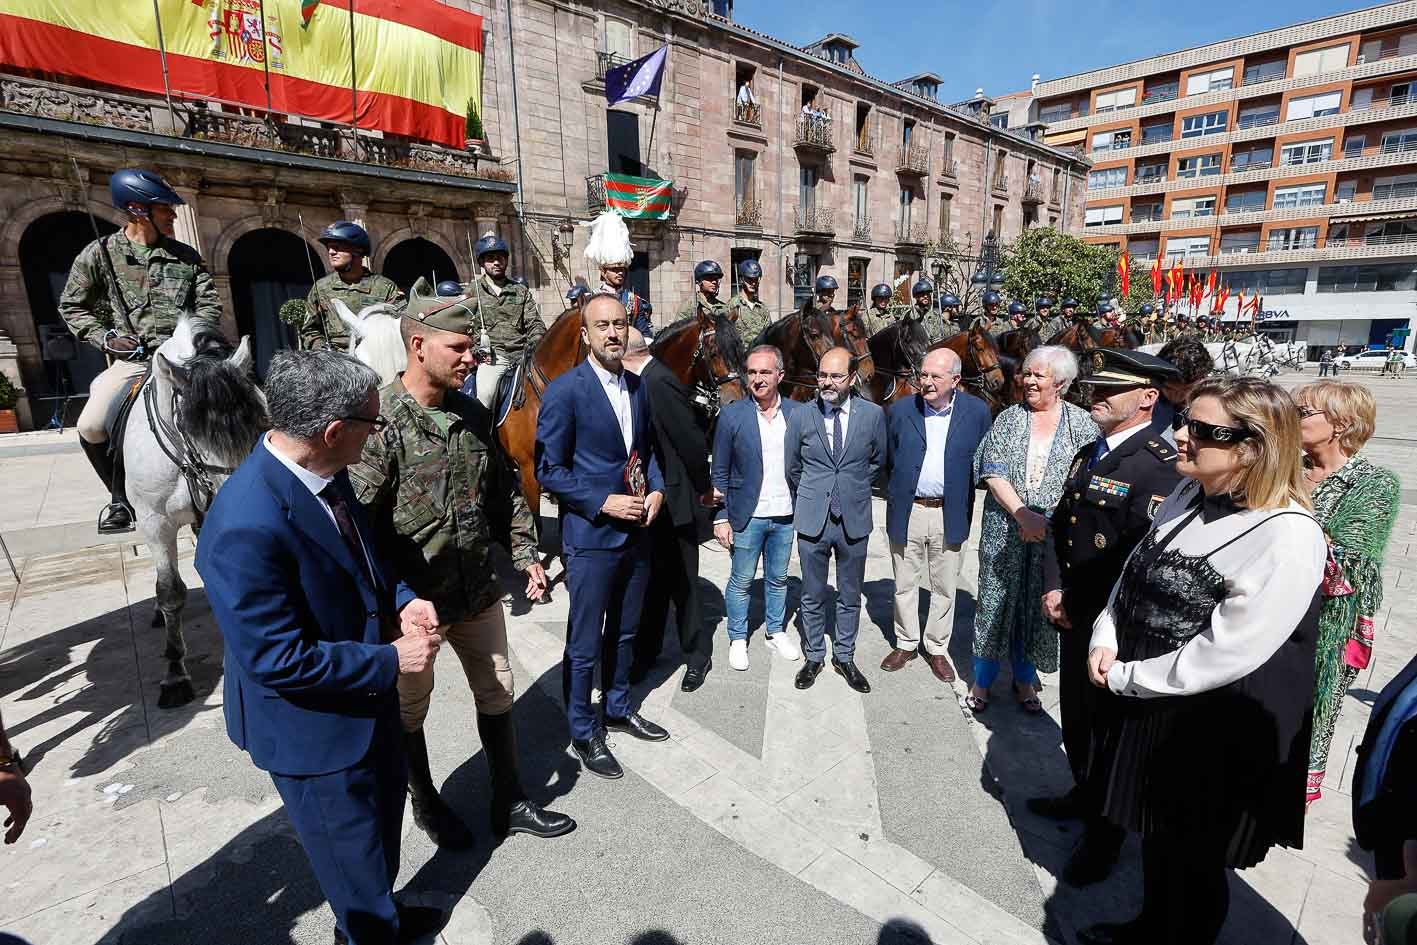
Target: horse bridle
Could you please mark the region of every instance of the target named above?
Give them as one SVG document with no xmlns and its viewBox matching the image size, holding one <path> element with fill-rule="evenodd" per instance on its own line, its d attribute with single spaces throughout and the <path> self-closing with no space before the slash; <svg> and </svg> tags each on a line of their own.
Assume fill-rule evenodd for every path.
<svg viewBox="0 0 1417 945">
<path fill-rule="evenodd" d="M 971 328 L 966 330 L 965 357 L 961 359 L 965 366 L 972 368 L 973 376 L 964 377 L 963 381 L 966 385 L 977 389 L 982 392 L 988 389 L 985 380 L 986 375 L 993 372 L 998 372 L 1000 389 L 1006 384 L 1007 380 L 1002 364 L 998 363 L 988 368 L 981 367 L 975 348 L 976 339 L 973 333 L 979 329 Z M 982 334 L 977 340 L 979 345 L 983 345 Z"/>
<path fill-rule="evenodd" d="M 701 365 L 707 369 L 708 384 L 700 382 L 696 385 L 699 392 L 703 397 L 711 417 L 716 416 L 720 408 L 722 387 L 730 383 L 737 382 L 742 383 L 741 375 L 736 371 L 728 370 L 724 373 L 719 373 L 711 356 L 706 357 L 710 340 L 714 351 L 723 361 L 723 351 L 717 340 L 716 324 L 705 325 L 704 319 L 699 319 L 699 334 L 691 367 L 692 372 Z"/>
<path fill-rule="evenodd" d="M 210 478 L 214 475 L 230 476 L 236 471 L 234 467 L 216 465 L 205 462 L 191 439 L 175 422 L 179 410 L 180 395 L 175 389 L 172 394 L 170 407 L 174 422 L 169 422 L 158 408 L 155 385 L 150 377 L 145 383 L 143 390 L 144 405 L 150 429 L 160 449 L 178 469 L 187 484 L 199 528 L 208 510 L 217 488 Z"/>
</svg>

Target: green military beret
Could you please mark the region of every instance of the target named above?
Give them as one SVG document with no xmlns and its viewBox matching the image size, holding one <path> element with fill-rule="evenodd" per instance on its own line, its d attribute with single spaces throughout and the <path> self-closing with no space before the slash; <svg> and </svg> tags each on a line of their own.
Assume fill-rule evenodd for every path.
<svg viewBox="0 0 1417 945">
<path fill-rule="evenodd" d="M 401 317 L 412 319 L 426 326 L 473 337 L 477 336 L 476 320 L 477 310 L 475 299 L 465 295 L 454 297 L 438 296 L 427 279 L 420 277 L 410 291 L 408 304 Z"/>
</svg>

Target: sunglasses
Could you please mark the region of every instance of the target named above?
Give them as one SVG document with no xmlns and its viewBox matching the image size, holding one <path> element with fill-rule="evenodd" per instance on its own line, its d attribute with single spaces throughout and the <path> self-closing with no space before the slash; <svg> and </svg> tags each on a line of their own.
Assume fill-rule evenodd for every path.
<svg viewBox="0 0 1417 945">
<path fill-rule="evenodd" d="M 1326 412 L 1320 409 L 1305 405 L 1298 405 L 1296 409 L 1298 417 L 1302 420 L 1315 415 L 1322 415 Z"/>
<path fill-rule="evenodd" d="M 1186 428 L 1189 436 L 1195 439 L 1226 445 L 1236 443 L 1254 436 L 1254 432 L 1244 428 L 1222 426 L 1208 423 L 1190 417 L 1188 410 L 1178 411 L 1172 427 L 1179 430 L 1182 425 Z"/>
</svg>

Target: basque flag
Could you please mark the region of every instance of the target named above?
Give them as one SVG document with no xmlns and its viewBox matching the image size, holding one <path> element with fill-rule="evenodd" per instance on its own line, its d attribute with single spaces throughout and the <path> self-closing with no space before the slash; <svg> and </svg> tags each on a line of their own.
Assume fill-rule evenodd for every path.
<svg viewBox="0 0 1417 945">
<path fill-rule="evenodd" d="M 608 69 L 605 78 L 605 93 L 608 104 L 612 106 L 639 97 L 659 97 L 668 50 L 667 45 L 652 53 L 624 65 Z"/>
</svg>

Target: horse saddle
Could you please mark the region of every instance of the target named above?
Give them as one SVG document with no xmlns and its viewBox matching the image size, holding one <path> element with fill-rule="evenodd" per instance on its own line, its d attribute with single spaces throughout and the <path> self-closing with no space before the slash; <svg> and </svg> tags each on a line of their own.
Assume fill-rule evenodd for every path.
<svg viewBox="0 0 1417 945">
<path fill-rule="evenodd" d="M 525 379 L 529 356 L 519 358 L 513 367 L 501 375 L 494 396 L 494 407 L 495 427 L 500 427 L 512 410 L 520 407 L 525 399 Z"/>
<path fill-rule="evenodd" d="M 110 405 L 105 421 L 105 430 L 110 453 L 121 458 L 124 434 L 131 411 L 139 399 L 140 392 L 151 374 L 151 363 L 143 374 L 130 380 Z"/>
</svg>

